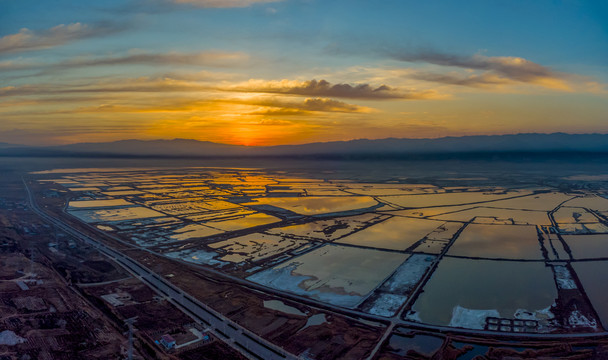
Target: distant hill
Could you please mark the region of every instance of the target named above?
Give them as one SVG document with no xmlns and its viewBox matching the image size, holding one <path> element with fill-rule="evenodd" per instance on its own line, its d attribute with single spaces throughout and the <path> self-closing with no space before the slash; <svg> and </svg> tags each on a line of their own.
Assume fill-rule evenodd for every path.
<svg viewBox="0 0 608 360">
<path fill-rule="evenodd" d="M 10 143 L 0 142 L 0 149 L 23 147 L 23 145 L 12 144 Z"/>
<path fill-rule="evenodd" d="M 391 138 L 374 140 L 362 139 L 357 140 L 313 143 L 298 145 L 266 146 L 249 146 L 231 145 L 185 139 L 161 140 L 126 140 L 104 143 L 82 143 L 58 146 L 15 148 L 0 146 L 0 154 L 7 156 L 11 155 L 32 156 L 120 156 L 153 157 L 235 157 L 248 156 L 343 157 L 374 156 L 372 157 L 432 154 L 493 153 L 508 152 L 608 152 L 608 134 L 568 134 L 562 133 L 544 134 L 530 133 L 525 134 L 478 136 L 448 137 L 432 139 L 403 139 Z"/>
<path fill-rule="evenodd" d="M 267 150 L 277 153 L 292 154 L 407 154 L 442 153 L 493 152 L 582 151 L 604 152 L 608 150 L 608 135 L 602 134 L 566 134 L 562 133 L 546 134 L 533 134 L 449 137 L 431 139 L 402 139 L 392 138 L 376 140 L 361 139 L 342 142 L 313 143 L 304 145 L 271 147 Z"/>
<path fill-rule="evenodd" d="M 106 143 L 81 143 L 66 145 L 47 147 L 48 150 L 72 153 L 112 154 L 146 156 L 150 155 L 159 156 L 215 156 L 235 154 L 240 154 L 242 150 L 246 150 L 247 147 L 231 145 L 188 139 L 175 139 L 171 140 L 124 140 Z"/>
</svg>

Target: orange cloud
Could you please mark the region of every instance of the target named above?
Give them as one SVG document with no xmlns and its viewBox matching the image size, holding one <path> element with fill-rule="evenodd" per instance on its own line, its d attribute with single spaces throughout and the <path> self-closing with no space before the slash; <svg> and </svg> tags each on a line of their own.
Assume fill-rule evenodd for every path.
<svg viewBox="0 0 608 360">
<path fill-rule="evenodd" d="M 307 98 L 303 101 L 273 97 L 269 98 L 261 97 L 256 97 L 247 99 L 233 99 L 217 100 L 220 102 L 240 104 L 256 106 L 261 106 L 265 108 L 271 108 L 249 114 L 272 115 L 299 115 L 310 114 L 310 112 L 332 112 L 355 113 L 367 113 L 372 111 L 372 109 L 327 98 Z"/>
<path fill-rule="evenodd" d="M 400 91 L 386 85 L 381 85 L 377 87 L 373 87 L 368 84 L 332 84 L 325 80 L 311 80 L 307 81 L 287 80 L 276 81 L 256 80 L 250 80 L 249 82 L 225 88 L 226 91 L 261 93 L 282 94 L 312 96 L 360 99 L 380 100 L 391 99 L 426 99 L 435 98 L 437 94 L 431 91 Z"/>
</svg>

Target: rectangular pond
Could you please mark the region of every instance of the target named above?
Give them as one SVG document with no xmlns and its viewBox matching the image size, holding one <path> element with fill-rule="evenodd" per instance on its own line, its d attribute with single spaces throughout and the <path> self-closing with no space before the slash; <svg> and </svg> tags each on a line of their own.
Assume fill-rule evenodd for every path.
<svg viewBox="0 0 608 360">
<path fill-rule="evenodd" d="M 123 206 L 128 206 L 134 204 L 123 199 L 109 199 L 107 200 L 77 200 L 69 202 L 69 208 L 89 208 L 106 207 Z"/>
<path fill-rule="evenodd" d="M 462 232 L 447 252 L 448 255 L 501 259 L 535 259 L 542 260 L 543 258 L 536 228 L 535 226 L 519 225 L 501 225 L 469 224 Z"/>
<path fill-rule="evenodd" d="M 587 259 L 608 258 L 608 234 L 595 234 L 593 235 L 563 235 L 562 237 L 566 243 L 567 243 L 571 250 L 573 258 L 578 259 Z"/>
<path fill-rule="evenodd" d="M 608 292 L 606 286 L 606 282 L 608 271 L 608 261 L 586 261 L 571 263 L 582 284 L 589 299 L 600 319 L 604 328 L 608 330 Z"/>
<path fill-rule="evenodd" d="M 132 206 L 130 207 L 102 209 L 78 210 L 70 211 L 70 214 L 86 222 L 101 222 L 120 221 L 137 219 L 158 217 L 162 217 L 166 216 L 163 214 L 148 208 L 139 206 Z"/>
<path fill-rule="evenodd" d="M 332 245 L 326 245 L 308 253 L 289 260 L 272 268 L 257 273 L 247 278 L 249 280 L 259 284 L 326 302 L 336 305 L 351 308 L 357 306 L 366 296 L 386 279 L 409 255 L 403 254 Z"/>
<path fill-rule="evenodd" d="M 442 221 L 437 221 L 396 216 L 379 223 L 368 227 L 338 240 L 336 242 L 346 244 L 379 248 L 398 250 L 405 250 L 444 224 Z"/>
<path fill-rule="evenodd" d="M 342 212 L 359 209 L 364 209 L 378 205 L 378 202 L 372 198 L 367 196 L 346 196 L 324 197 L 309 196 L 305 197 L 294 197 L 256 198 L 251 202 L 242 205 L 270 205 L 297 213 L 303 215 L 313 215 Z"/>
<path fill-rule="evenodd" d="M 297 240 L 274 235 L 255 233 L 226 240 L 207 245 L 214 249 L 221 250 L 225 253 L 219 260 L 237 263 L 245 261 L 258 261 L 273 256 L 281 254 L 286 251 L 296 249 L 308 243 L 307 241 L 301 240 Z"/>
<path fill-rule="evenodd" d="M 475 329 L 484 329 L 487 317 L 499 317 L 513 319 L 533 319 L 543 321 L 553 317 L 549 310 L 558 296 L 551 268 L 540 262 L 527 262 L 461 259 L 455 258 L 444 258 L 440 263 L 414 304 L 410 318 L 417 318 L 424 323 Z"/>
<path fill-rule="evenodd" d="M 434 219 L 458 221 L 469 221 L 473 219 L 473 223 L 517 224 L 520 225 L 542 225 L 549 224 L 549 219 L 546 211 L 523 210 L 503 209 L 487 207 L 475 207 L 475 208 L 431 217 Z"/>
<path fill-rule="evenodd" d="M 354 232 L 366 226 L 377 222 L 387 218 L 389 215 L 380 215 L 373 213 L 366 214 L 348 217 L 341 217 L 328 220 L 321 220 L 279 228 L 275 228 L 267 231 L 269 233 L 304 238 L 331 241 Z"/>
</svg>

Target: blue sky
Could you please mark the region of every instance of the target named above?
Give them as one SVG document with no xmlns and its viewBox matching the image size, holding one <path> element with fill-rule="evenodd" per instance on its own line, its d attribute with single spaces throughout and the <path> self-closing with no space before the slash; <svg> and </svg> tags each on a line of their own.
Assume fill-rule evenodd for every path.
<svg viewBox="0 0 608 360">
<path fill-rule="evenodd" d="M 0 100 L 0 141 L 47 144 L 137 138 L 143 139 L 185 137 L 222 142 L 256 145 L 387 137 L 411 137 L 528 132 L 606 132 L 608 44 L 608 3 L 601 1 L 389 1 L 147 0 L 94 2 L 5 0 L 0 5 Z"/>
</svg>

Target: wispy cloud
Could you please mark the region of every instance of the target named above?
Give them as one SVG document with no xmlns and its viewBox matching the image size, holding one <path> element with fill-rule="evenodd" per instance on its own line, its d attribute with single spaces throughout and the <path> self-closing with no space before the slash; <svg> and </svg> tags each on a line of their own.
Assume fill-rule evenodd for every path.
<svg viewBox="0 0 608 360">
<path fill-rule="evenodd" d="M 346 112 L 365 112 L 366 108 L 359 106 L 331 99 L 321 98 L 306 98 L 303 104 L 303 109 L 313 111 L 323 111 Z"/>
<path fill-rule="evenodd" d="M 242 52 L 211 51 L 187 52 L 174 52 L 160 53 L 140 52 L 130 53 L 123 55 L 90 57 L 92 56 L 78 57 L 55 63 L 47 63 L 31 61 L 19 61 L 11 60 L 0 62 L 0 72 L 4 71 L 27 70 L 35 70 L 40 69 L 42 72 L 35 75 L 36 76 L 50 73 L 59 70 L 69 70 L 77 68 L 89 67 L 110 66 L 140 65 L 157 66 L 171 65 L 172 66 L 190 66 L 209 67 L 226 68 L 243 66 L 248 63 L 250 58 L 248 54 Z"/>
<path fill-rule="evenodd" d="M 426 62 L 443 66 L 451 66 L 463 68 L 483 70 L 492 70 L 506 77 L 522 81 L 528 81 L 542 77 L 555 77 L 557 74 L 549 68 L 519 57 L 490 57 L 478 54 L 471 56 L 463 56 L 434 52 L 420 52 L 418 53 L 411 53 L 395 54 L 395 58 L 403 61 L 412 62 Z"/>
<path fill-rule="evenodd" d="M 374 109 L 324 97 L 315 97 L 303 98 L 299 95 L 287 94 L 257 94 L 229 91 L 218 87 L 214 79 L 208 82 L 200 81 L 180 80 L 164 76 L 153 78 L 113 78 L 82 82 L 68 82 L 56 84 L 36 84 L 0 87 L 0 110 L 4 109 L 6 114 L 14 109 L 24 114 L 37 114 L 44 104 L 48 106 L 62 105 L 53 112 L 66 114 L 75 113 L 140 113 L 149 112 L 164 113 L 171 112 L 194 113 L 204 111 L 224 111 L 229 113 L 245 115 L 283 116 L 290 115 L 310 115 L 314 113 L 370 113 Z M 89 104 L 73 106 L 89 102 Z"/>
<path fill-rule="evenodd" d="M 283 0 L 126 0 L 117 5 L 112 5 L 100 7 L 100 10 L 114 16 L 123 16 L 126 14 L 166 14 L 172 12 L 184 10 L 192 10 L 196 8 L 203 10 L 206 9 L 223 9 L 246 8 L 258 5 L 270 4 L 285 1 Z M 275 13 L 277 9 L 267 8 L 266 13 L 271 15 Z"/>
<path fill-rule="evenodd" d="M 173 3 L 180 4 L 187 4 L 199 7 L 208 8 L 240 8 L 247 7 L 258 4 L 272 3 L 281 1 L 283 0 L 172 0 Z"/>
<path fill-rule="evenodd" d="M 211 77 L 208 81 L 204 81 L 204 74 L 191 80 L 186 76 L 182 75 L 175 78 L 167 76 L 131 78 L 111 78 L 93 81 L 70 83 L 36 84 L 0 87 L 0 96 L 11 96 L 48 95 L 64 93 L 113 93 L 136 92 L 146 93 L 161 92 L 198 92 L 202 94 L 206 92 L 268 94 L 272 94 L 288 96 L 306 96 L 318 98 L 346 98 L 368 100 L 397 99 L 428 99 L 441 97 L 433 90 L 416 91 L 412 90 L 403 92 L 384 85 L 375 88 L 367 84 L 354 85 L 344 84 L 337 84 L 333 85 L 324 80 L 318 81 L 292 81 L 288 80 L 276 81 L 258 80 L 254 79 L 244 83 L 231 83 L 227 81 L 218 84 L 219 79 Z M 333 103 L 323 103 L 324 107 Z M 309 101 L 309 106 L 316 105 Z M 318 102 L 316 106 L 322 106 Z"/>
<path fill-rule="evenodd" d="M 245 99 L 239 98 L 220 98 L 211 96 L 203 100 L 196 98 L 187 98 L 179 96 L 156 96 L 141 99 L 141 96 L 128 96 L 93 97 L 88 96 L 71 98 L 53 96 L 48 98 L 4 103 L 0 101 L 0 111 L 18 107 L 22 109 L 18 114 L 25 115 L 47 114 L 116 113 L 194 113 L 213 111 L 225 111 L 247 115 L 261 115 L 266 117 L 311 115 L 315 113 L 371 113 L 373 109 L 326 98 L 288 99 L 274 97 L 258 97 Z M 58 109 L 52 111 L 47 109 L 42 112 L 35 105 L 56 103 L 67 99 L 71 105 L 88 102 L 90 105 Z"/>
<path fill-rule="evenodd" d="M 407 91 L 403 92 L 386 85 L 382 85 L 374 87 L 368 84 L 332 84 L 325 80 L 312 80 L 306 81 L 284 80 L 278 81 L 250 80 L 249 82 L 227 88 L 227 91 L 261 93 L 284 94 L 310 96 L 378 100 L 387 99 L 425 99 L 436 98 L 437 94 L 432 91 Z"/>
<path fill-rule="evenodd" d="M 441 74 L 424 73 L 413 76 L 418 79 L 456 85 L 471 86 L 475 87 L 493 84 L 503 84 L 511 82 L 529 83 L 553 89 L 564 90 L 570 90 L 569 78 L 572 75 L 556 71 L 550 68 L 520 57 L 504 56 L 491 57 L 478 54 L 471 56 L 465 56 L 428 51 L 410 53 L 406 52 L 391 54 L 395 59 L 407 62 L 423 62 L 441 66 L 463 68 L 463 69 L 483 71 L 482 75 L 475 75 L 467 77 L 459 77 Z"/>
<path fill-rule="evenodd" d="M 188 92 L 209 90 L 209 86 L 204 86 L 194 82 L 182 81 L 165 78 L 153 78 L 144 77 L 140 78 L 120 79 L 113 79 L 102 81 L 86 83 L 44 84 L 32 84 L 17 86 L 8 86 L 0 88 L 0 96 L 40 96 L 62 94 L 93 93 L 119 93 L 132 92 L 147 93 L 170 92 Z"/>
<path fill-rule="evenodd" d="M 271 98 L 235 99 L 223 100 L 221 102 L 227 102 L 247 105 L 260 106 L 264 108 L 248 113 L 252 115 L 281 116 L 288 115 L 306 115 L 312 112 L 330 112 L 353 113 L 369 113 L 372 109 L 327 98 L 307 98 L 303 101 L 273 97 Z"/>
<path fill-rule="evenodd" d="M 138 53 L 119 56 L 74 59 L 52 66 L 66 68 L 96 66 L 141 64 L 148 65 L 193 65 L 200 66 L 229 67 L 242 64 L 248 60 L 249 56 L 245 53 L 239 52 L 209 51 L 203 51 L 199 52 L 179 52 L 157 53 Z"/>
<path fill-rule="evenodd" d="M 4 36 L 0 40 L 0 54 L 14 53 L 21 52 L 45 49 L 54 47 L 85 38 L 99 37 L 125 30 L 125 26 L 112 23 L 102 22 L 89 25 L 76 22 L 71 24 L 61 24 L 51 28 L 42 30 L 31 30 L 27 28 L 23 28 L 17 33 Z"/>
<path fill-rule="evenodd" d="M 14 59 L 12 60 L 0 61 L 0 72 L 5 71 L 12 71 L 16 70 L 31 69 L 39 66 L 38 64 L 30 60 L 18 59 Z"/>
<path fill-rule="evenodd" d="M 504 77 L 489 73 L 485 73 L 477 75 L 450 74 L 444 73 L 420 72 L 412 72 L 406 76 L 413 79 L 439 83 L 451 85 L 456 85 L 472 87 L 485 87 L 509 84 L 513 84 L 514 81 Z"/>
</svg>

